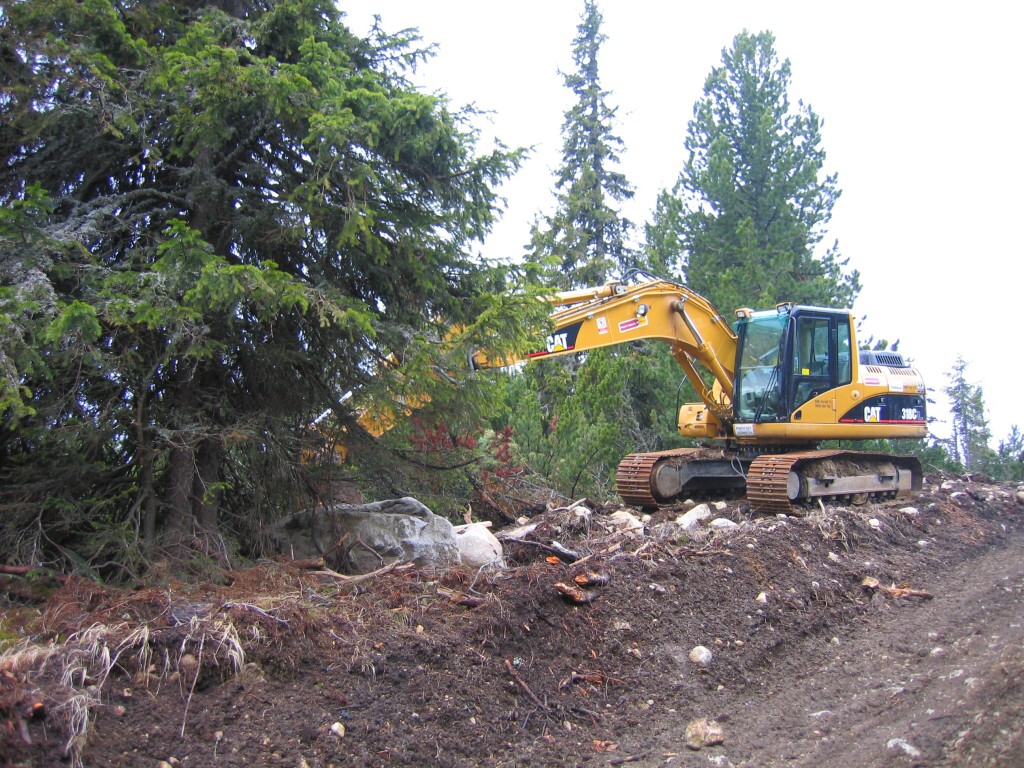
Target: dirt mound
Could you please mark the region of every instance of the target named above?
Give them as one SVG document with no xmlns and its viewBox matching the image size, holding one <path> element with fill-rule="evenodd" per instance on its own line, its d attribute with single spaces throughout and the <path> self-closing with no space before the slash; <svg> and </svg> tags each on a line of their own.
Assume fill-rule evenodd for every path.
<svg viewBox="0 0 1024 768">
<path fill-rule="evenodd" d="M 1022 756 L 1019 724 L 1024 697 L 1015 682 L 1024 662 L 1020 597 L 1024 589 L 1024 566 L 1015 552 L 1024 538 L 1024 512 L 1016 488 L 932 477 L 920 497 L 880 505 L 817 508 L 804 517 L 756 518 L 735 500 L 713 511 L 736 526 L 687 531 L 671 522 L 689 507 L 662 510 L 638 524 L 615 509 L 558 509 L 530 521 L 538 526 L 520 542 L 505 540 L 508 568 L 499 572 L 431 574 L 400 566 L 359 580 L 272 563 L 228 575 L 229 584 L 122 591 L 71 579 L 41 606 L 10 605 L 31 635 L 0 657 L 1 765 L 162 766 L 438 766 L 663 765 L 836 765 L 1011 764 Z M 687 725 L 702 718 L 721 734 L 721 744 L 686 746 Z"/>
</svg>

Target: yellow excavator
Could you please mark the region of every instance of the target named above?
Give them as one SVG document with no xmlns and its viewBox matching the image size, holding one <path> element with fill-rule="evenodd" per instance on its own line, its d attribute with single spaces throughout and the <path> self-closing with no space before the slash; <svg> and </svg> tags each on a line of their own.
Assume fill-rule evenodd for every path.
<svg viewBox="0 0 1024 768">
<path fill-rule="evenodd" d="M 703 447 L 631 454 L 620 462 L 616 476 L 617 491 L 625 503 L 651 509 L 693 495 L 744 493 L 755 511 L 793 513 L 794 506 L 822 498 L 859 502 L 908 495 L 922 488 L 922 467 L 917 457 L 840 449 L 818 450 L 819 441 L 926 437 L 926 392 L 923 376 L 895 352 L 858 351 L 851 311 L 785 304 L 763 311 L 737 309 L 732 323 L 708 301 L 685 286 L 636 271 L 621 280 L 598 287 L 559 293 L 551 298 L 553 330 L 544 347 L 517 359 L 488 360 L 482 353 L 471 357 L 475 368 L 491 368 L 648 339 L 665 342 L 702 401 L 683 405 L 678 414 L 678 430 L 682 436 L 711 441 Z"/>
</svg>

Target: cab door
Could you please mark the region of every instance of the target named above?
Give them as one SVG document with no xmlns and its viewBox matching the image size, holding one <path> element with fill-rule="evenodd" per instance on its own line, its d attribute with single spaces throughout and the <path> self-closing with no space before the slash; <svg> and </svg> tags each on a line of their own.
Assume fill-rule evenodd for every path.
<svg viewBox="0 0 1024 768">
<path fill-rule="evenodd" d="M 821 395 L 850 380 L 851 338 L 848 314 L 801 309 L 795 311 L 792 317 L 789 354 L 789 410 L 795 420 L 799 418 L 795 412 L 801 411 Z M 813 406 L 820 422 L 821 410 L 829 406 L 821 401 Z M 835 398 L 831 398 L 831 407 L 835 411 Z"/>
</svg>

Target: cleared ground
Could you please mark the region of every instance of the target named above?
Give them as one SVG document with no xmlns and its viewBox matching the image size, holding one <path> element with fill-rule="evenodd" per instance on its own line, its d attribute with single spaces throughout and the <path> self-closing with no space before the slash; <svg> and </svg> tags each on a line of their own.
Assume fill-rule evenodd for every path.
<svg viewBox="0 0 1024 768">
<path fill-rule="evenodd" d="M 509 567 L 500 573 L 435 575 L 402 568 L 356 583 L 278 563 L 229 574 L 220 585 L 173 585 L 127 593 L 73 580 L 40 605 L 8 601 L 8 622 L 23 622 L 36 642 L 8 652 L 0 663 L 0 717 L 4 765 L 182 766 L 560 766 L 587 765 L 846 766 L 1023 765 L 1024 665 L 1024 511 L 1015 487 L 930 477 L 924 493 L 912 500 L 857 507 L 825 507 L 800 518 L 755 518 L 736 500 L 717 513 L 740 526 L 692 538 L 667 525 L 687 507 L 659 511 L 640 532 L 616 529 L 606 508 L 583 520 L 574 510 L 549 512 L 529 544 L 508 544 Z M 718 723 L 723 741 L 698 749 L 687 746 L 686 726 L 701 717 Z M 590 602 L 574 603 L 555 587 L 592 572 L 604 584 L 588 587 Z M 536 545 L 557 541 L 586 559 L 568 564 Z M 706 667 L 689 658 L 698 644 L 711 652 Z"/>
</svg>

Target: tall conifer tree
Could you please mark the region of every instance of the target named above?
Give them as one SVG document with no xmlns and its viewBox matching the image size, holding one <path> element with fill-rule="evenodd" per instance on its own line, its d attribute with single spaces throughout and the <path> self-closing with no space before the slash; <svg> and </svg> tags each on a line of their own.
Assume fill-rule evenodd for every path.
<svg viewBox="0 0 1024 768">
<path fill-rule="evenodd" d="M 469 329 L 502 315 L 483 294 L 491 273 L 470 257 L 470 243 L 486 234 L 496 214 L 494 187 L 516 168 L 518 153 L 477 154 L 465 120 L 441 98 L 415 90 L 404 75 L 423 55 L 414 36 L 373 31 L 367 40 L 352 34 L 328 0 L 124 3 L 35 0 L 5 4 L 0 23 L 0 370 L 7 377 L 0 389 L 0 559 L 63 557 L 66 562 L 122 562 L 140 541 L 221 552 L 224 532 L 250 529 L 295 503 L 307 468 L 299 463 L 311 421 L 327 408 L 351 419 L 344 393 L 353 392 L 395 408 L 433 386 L 432 406 L 441 403 L 447 382 L 430 368 L 452 323 Z M 508 325 L 493 337 L 510 338 L 517 332 Z"/>
<path fill-rule="evenodd" d="M 858 272 L 846 273 L 836 245 L 819 252 L 839 191 L 836 174 L 826 175 L 820 132 L 821 121 L 808 104 L 790 102 L 791 63 L 777 59 L 774 36 L 768 32 L 753 35 L 745 32 L 735 37 L 732 47 L 722 51 L 722 65 L 713 69 L 705 82 L 704 95 L 695 105 L 685 142 L 689 157 L 674 189 L 660 195 L 654 221 L 647 231 L 648 249 L 652 262 L 681 268 L 690 287 L 709 298 L 725 313 L 739 306 L 771 306 L 782 300 L 826 306 L 851 306 L 859 290 Z"/>
<path fill-rule="evenodd" d="M 553 278 L 558 288 L 564 289 L 600 284 L 635 263 L 630 243 L 633 224 L 620 214 L 619 205 L 633 196 L 633 189 L 623 174 L 617 171 L 622 141 L 614 132 L 616 109 L 608 105 L 609 93 L 602 88 L 599 72 L 600 48 L 607 38 L 601 31 L 602 17 L 594 0 L 587 0 L 573 45 L 574 72 L 563 74 L 565 84 L 577 99 L 566 113 L 562 128 L 563 138 L 562 164 L 556 174 L 557 206 L 555 212 L 533 228 L 532 243 L 534 258 L 558 269 Z"/>
<path fill-rule="evenodd" d="M 664 438 L 675 435 L 672 401 L 680 370 L 661 345 L 638 344 L 627 348 L 596 350 L 578 358 L 566 357 L 532 366 L 507 390 L 509 421 L 528 460 L 565 494 L 607 496 L 613 492 L 612 480 L 619 460 L 630 451 L 660 448 Z M 609 93 L 602 88 L 599 73 L 599 54 L 606 37 L 601 31 L 602 17 L 595 2 L 587 0 L 573 44 L 574 72 L 564 75 L 565 86 L 577 97 L 564 118 L 562 164 L 556 175 L 557 209 L 532 231 L 533 257 L 548 266 L 545 280 L 550 289 L 568 289 L 598 285 L 636 268 L 638 254 L 630 242 L 635 227 L 619 213 L 619 205 L 632 198 L 633 189 L 624 175 L 615 170 L 623 144 L 614 132 L 616 109 L 608 104 Z"/>
</svg>

